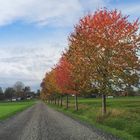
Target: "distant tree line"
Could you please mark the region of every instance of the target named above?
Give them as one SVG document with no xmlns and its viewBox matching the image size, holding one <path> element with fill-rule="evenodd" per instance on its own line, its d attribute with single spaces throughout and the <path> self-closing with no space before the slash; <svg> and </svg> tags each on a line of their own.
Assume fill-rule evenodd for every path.
<svg viewBox="0 0 140 140">
<path fill-rule="evenodd" d="M 19 81 L 17 82 L 12 86 L 14 87 L 7 87 L 4 91 L 1 86 L 0 88 L 0 100 L 6 100 L 10 101 L 15 100 L 22 100 L 34 98 L 39 96 L 40 92 L 38 89 L 36 93 L 32 91 L 31 90 L 30 86 L 26 86 L 21 82 Z"/>
</svg>

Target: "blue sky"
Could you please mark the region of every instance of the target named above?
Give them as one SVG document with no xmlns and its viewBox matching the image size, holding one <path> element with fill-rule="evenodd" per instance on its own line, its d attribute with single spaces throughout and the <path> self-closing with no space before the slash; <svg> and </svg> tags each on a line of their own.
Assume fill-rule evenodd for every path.
<svg viewBox="0 0 140 140">
<path fill-rule="evenodd" d="M 106 7 L 109 9 L 115 9 L 121 10 L 124 15 L 130 15 L 129 20 L 132 21 L 140 17 L 140 0 L 77 0 L 22 0 L 0 0 L 0 63 L 0 86 L 4 87 L 8 86 L 12 86 L 16 81 L 22 81 L 26 85 L 28 85 L 35 89 L 39 88 L 39 85 L 46 71 L 49 71 L 52 66 L 57 63 L 60 57 L 62 52 L 67 46 L 67 40 L 68 36 L 73 29 L 73 27 L 83 15 L 85 15 L 90 12 L 94 12 L 97 8 L 101 8 Z"/>
</svg>

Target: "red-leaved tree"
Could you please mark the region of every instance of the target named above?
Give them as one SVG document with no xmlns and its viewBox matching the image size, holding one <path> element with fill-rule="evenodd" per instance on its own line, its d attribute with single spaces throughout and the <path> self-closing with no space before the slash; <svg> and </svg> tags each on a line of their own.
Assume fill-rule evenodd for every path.
<svg viewBox="0 0 140 140">
<path fill-rule="evenodd" d="M 135 86 L 138 82 L 139 78 L 138 75 L 138 71 L 140 67 L 140 62 L 137 55 L 137 52 L 139 48 L 138 41 L 139 43 L 140 38 L 137 33 L 139 24 L 137 20 L 133 22 L 128 22 L 128 16 L 123 16 L 120 11 L 114 10 L 100 9 L 102 10 L 97 10 L 94 14 L 90 14 L 82 18 L 79 23 L 75 27 L 74 32 L 70 35 L 69 39 L 69 43 L 68 58 L 70 62 L 74 67 L 75 71 L 79 71 L 77 78 L 75 75 L 75 79 L 79 80 L 79 84 L 81 82 L 79 77 L 79 75 L 83 76 L 82 81 L 84 77 L 86 83 L 81 85 L 88 86 L 90 82 L 92 88 L 96 88 L 101 95 L 102 93 L 102 113 L 105 114 L 106 112 L 106 95 L 110 94 L 114 90 L 122 90 L 128 86 Z"/>
</svg>

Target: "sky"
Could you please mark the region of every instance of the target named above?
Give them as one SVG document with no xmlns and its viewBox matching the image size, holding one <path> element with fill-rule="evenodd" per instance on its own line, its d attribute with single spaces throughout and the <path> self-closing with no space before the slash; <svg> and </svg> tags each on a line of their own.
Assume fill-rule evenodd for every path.
<svg viewBox="0 0 140 140">
<path fill-rule="evenodd" d="M 43 78 L 46 72 L 50 70 L 58 61 L 61 56 L 62 52 L 68 47 L 68 37 L 74 29 L 74 25 L 76 25 L 81 17 L 89 13 L 92 13 L 96 10 L 105 7 L 109 9 L 117 9 L 121 11 L 125 15 L 129 15 L 129 20 L 133 21 L 140 17 L 140 0 L 0 0 L 0 87 L 4 88 L 8 86 L 13 86 L 16 81 L 22 81 L 26 85 L 30 86 L 34 90 L 38 89 Z"/>
</svg>

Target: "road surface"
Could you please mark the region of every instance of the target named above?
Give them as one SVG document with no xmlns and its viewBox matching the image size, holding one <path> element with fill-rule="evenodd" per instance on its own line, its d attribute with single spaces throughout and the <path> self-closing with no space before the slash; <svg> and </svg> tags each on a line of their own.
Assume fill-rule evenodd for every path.
<svg viewBox="0 0 140 140">
<path fill-rule="evenodd" d="M 24 111 L 5 121 L 1 122 L 0 123 L 0 140 L 115 140 L 117 139 L 109 135 L 103 133 L 98 130 L 94 129 L 75 120 L 71 118 L 66 116 L 63 114 L 52 109 L 47 106 L 42 102 L 38 102 L 38 103 Z"/>
</svg>

